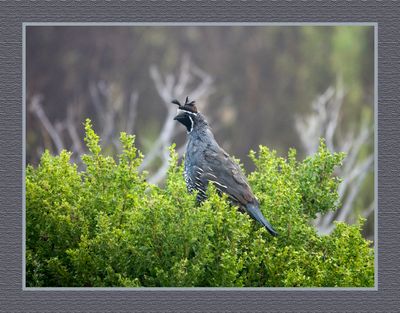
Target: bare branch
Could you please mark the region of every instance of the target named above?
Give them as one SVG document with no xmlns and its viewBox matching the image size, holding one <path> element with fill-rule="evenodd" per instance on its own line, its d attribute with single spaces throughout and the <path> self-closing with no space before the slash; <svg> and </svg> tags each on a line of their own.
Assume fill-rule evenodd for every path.
<svg viewBox="0 0 400 313">
<path fill-rule="evenodd" d="M 67 118 L 65 124 L 66 127 L 73 144 L 71 149 L 79 155 L 82 155 L 84 152 L 84 150 L 76 128 L 74 111 L 73 110 L 73 106 L 69 106 L 67 109 Z"/>
<path fill-rule="evenodd" d="M 364 217 L 366 217 L 366 218 L 370 216 L 375 210 L 375 201 L 372 201 L 368 208 L 368 209 L 363 212 Z"/>
<path fill-rule="evenodd" d="M 169 102 L 174 98 L 178 99 L 188 96 L 196 101 L 204 110 L 208 103 L 207 99 L 212 91 L 213 78 L 204 71 L 191 63 L 189 56 L 184 54 L 177 75 L 171 73 L 161 74 L 157 66 L 151 65 L 149 71 L 157 92 L 166 111 L 165 117 L 158 135 L 140 166 L 139 170 L 145 169 L 155 173 L 148 178 L 151 183 L 158 183 L 164 179 L 168 168 L 169 160 L 168 148 L 172 143 L 174 137 L 183 132 L 184 128 L 176 127 L 176 123 L 173 119 L 176 113 L 176 107 Z M 102 81 L 89 83 L 89 94 L 94 111 L 102 126 L 99 131 L 99 135 L 105 143 L 116 151 L 120 150 L 120 142 L 116 136 L 118 132 L 124 130 L 129 133 L 133 133 L 137 115 L 139 94 L 134 90 L 130 95 L 128 108 L 124 107 L 122 95 L 117 85 Z M 39 98 L 33 98 L 32 112 L 36 114 L 59 152 L 64 146 L 63 137 L 68 143 L 71 139 L 71 150 L 79 155 L 83 154 L 83 149 L 77 130 L 77 116 L 73 106 L 68 106 L 66 119 L 54 125 L 50 123 L 40 105 Z M 182 156 L 185 150 L 185 144 L 177 148 L 178 155 Z M 153 167 L 159 158 L 161 163 L 154 172 Z"/>
<path fill-rule="evenodd" d="M 34 95 L 31 100 L 30 111 L 34 113 L 37 117 L 46 131 L 49 135 L 57 149 L 57 153 L 60 153 L 64 147 L 64 144 L 59 132 L 57 130 L 52 124 L 49 120 L 41 105 L 42 97 L 43 96 L 38 95 Z"/>
<path fill-rule="evenodd" d="M 169 158 L 170 160 L 169 153 L 167 147 L 164 150 L 163 148 L 162 159 L 163 161 L 161 167 L 157 170 L 155 174 L 151 175 L 148 179 L 148 182 L 153 184 L 157 184 L 164 179 L 165 176 L 167 172 L 169 165 Z"/>
<path fill-rule="evenodd" d="M 96 84 L 91 82 L 90 86 L 90 91 L 91 99 L 97 114 L 103 121 L 102 125 L 104 126 L 101 131 L 100 136 L 105 142 L 109 142 L 113 136 L 115 129 L 116 114 L 114 106 L 114 102 L 112 98 L 112 92 L 111 88 L 108 84 L 103 81 L 101 81 Z M 101 100 L 100 93 L 104 99 L 105 100 Z"/>
<path fill-rule="evenodd" d="M 332 96 L 327 104 L 328 106 L 330 103 L 329 110 L 327 115 L 328 121 L 327 119 L 327 124 L 325 132 L 325 136 L 328 149 L 331 151 L 335 151 L 333 140 L 334 134 L 337 127 L 339 114 L 343 101 L 344 96 L 344 92 L 343 89 L 336 90 L 336 94 L 332 94 Z"/>
<path fill-rule="evenodd" d="M 337 88 L 330 87 L 312 103 L 313 112 L 304 118 L 297 117 L 295 126 L 303 146 L 307 154 L 312 154 L 317 151 L 319 143 L 319 138 L 324 137 L 328 148 L 332 153 L 342 151 L 346 152 L 347 154 L 343 167 L 336 170 L 336 174 L 343 178 L 343 182 L 339 185 L 338 192 L 342 207 L 336 212 L 329 212 L 324 215 L 318 215 L 314 222 L 321 233 L 328 233 L 334 228 L 333 221 L 335 218 L 341 221 L 350 220 L 352 211 L 351 209 L 355 199 L 360 190 L 365 177 L 368 171 L 371 170 L 373 163 L 373 154 L 367 156 L 364 160 L 360 161 L 359 156 L 361 149 L 370 139 L 371 129 L 362 124 L 356 138 L 352 133 L 348 133 L 341 136 L 337 133 L 340 111 L 343 105 L 345 92 L 339 84 Z"/>
<path fill-rule="evenodd" d="M 348 195 L 345 200 L 342 207 L 339 211 L 337 218 L 338 221 L 345 221 L 348 216 L 349 215 L 352 208 L 352 205 L 356 196 L 361 188 L 362 184 L 367 173 L 367 171 L 363 169 L 360 169 L 356 179 L 350 186 L 350 190 Z M 369 164 L 373 162 L 373 156 L 372 156 L 368 159 L 369 163 L 368 161 L 363 167 L 368 168 Z"/>
<path fill-rule="evenodd" d="M 139 168 L 139 171 L 149 167 L 157 157 L 161 157 L 162 161 L 162 165 L 158 169 L 154 175 L 149 177 L 149 181 L 156 184 L 164 178 L 168 168 L 169 153 L 165 154 L 166 148 L 171 145 L 173 137 L 184 130 L 181 128 L 176 128 L 175 123 L 173 119 L 176 113 L 176 107 L 170 104 L 172 99 L 181 98 L 188 95 L 191 98 L 196 100 L 207 97 L 211 92 L 211 86 L 212 80 L 211 76 L 190 63 L 189 57 L 185 54 L 181 64 L 179 74 L 177 78 L 171 74 L 167 74 L 164 81 L 158 69 L 154 64 L 150 68 L 150 75 L 164 106 L 168 110 L 165 116 L 164 123 L 161 129 L 158 137 L 150 150 L 147 154 Z M 189 89 L 189 84 L 196 78 L 200 79 L 199 84 L 192 90 Z M 178 153 L 181 157 L 184 151 L 184 145 L 178 149 Z"/>
<path fill-rule="evenodd" d="M 89 85 L 89 90 L 91 98 L 91 102 L 92 102 L 96 111 L 97 115 L 101 116 L 100 117 L 103 121 L 104 123 L 106 120 L 106 118 L 102 103 L 102 102 L 99 95 L 98 88 L 97 86 L 101 85 L 92 83 Z"/>
<path fill-rule="evenodd" d="M 343 172 L 348 172 L 353 168 L 355 163 L 357 159 L 358 154 L 362 146 L 368 141 L 371 130 L 365 127 L 360 130 L 359 134 L 356 139 L 353 139 L 353 142 L 346 158 L 346 159 L 345 163 Z"/>
<path fill-rule="evenodd" d="M 189 56 L 186 54 L 183 56 L 182 63 L 180 68 L 180 72 L 177 84 L 174 88 L 173 93 L 176 95 L 181 95 L 184 93 L 186 86 L 190 83 L 192 76 L 191 78 L 190 71 L 190 60 Z"/>
<path fill-rule="evenodd" d="M 134 124 L 136 119 L 138 103 L 139 95 L 137 91 L 133 92 L 132 92 L 130 96 L 129 109 L 128 117 L 127 121 L 126 130 L 127 133 L 132 134 L 133 132 Z"/>
<path fill-rule="evenodd" d="M 151 77 L 152 78 L 155 85 L 157 91 L 162 100 L 163 100 L 163 104 L 168 108 L 170 105 L 171 98 L 172 94 L 171 90 L 167 90 L 166 84 L 164 84 L 162 80 L 161 75 L 155 65 L 151 65 L 150 69 L 150 73 Z"/>
</svg>

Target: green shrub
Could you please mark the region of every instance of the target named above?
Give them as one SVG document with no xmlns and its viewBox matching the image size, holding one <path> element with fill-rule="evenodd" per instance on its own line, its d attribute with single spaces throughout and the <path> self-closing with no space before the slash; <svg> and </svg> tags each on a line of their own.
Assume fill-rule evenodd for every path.
<svg viewBox="0 0 400 313">
<path fill-rule="evenodd" d="M 146 182 L 146 176 L 137 172 L 143 156 L 134 148 L 134 137 L 121 133 L 123 151 L 117 162 L 112 158 L 102 155 L 98 137 L 87 119 L 85 141 L 91 153 L 82 157 L 87 169 L 81 172 L 70 161 L 70 152 L 63 151 L 58 157 L 45 152 L 38 167 L 28 166 L 26 172 L 26 278 L 27 286 L 242 286 L 374 286 L 374 256 L 370 243 L 362 238 L 360 231 L 362 220 L 355 226 L 338 223 L 332 235 L 320 236 L 310 222 L 317 214 L 337 209 L 338 203 L 337 187 L 340 179 L 331 176 L 335 167 L 341 164 L 343 154 L 329 154 L 322 140 L 317 153 L 301 162 L 296 161 L 296 151 L 291 149 L 287 161 L 261 145 L 258 153 L 250 152 L 257 169 L 247 177 L 259 201 L 263 212 L 281 235 L 275 238 L 247 216 L 231 206 L 225 197 L 219 197 L 212 185 L 208 191 L 209 199 L 200 205 L 196 205 L 195 194 L 188 194 L 174 147 L 170 147 L 171 159 L 165 187 L 160 188 Z"/>
</svg>

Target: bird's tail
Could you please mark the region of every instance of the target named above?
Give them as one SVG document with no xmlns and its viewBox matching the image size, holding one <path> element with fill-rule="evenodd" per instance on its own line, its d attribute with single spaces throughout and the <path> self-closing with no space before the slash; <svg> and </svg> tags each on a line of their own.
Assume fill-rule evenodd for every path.
<svg viewBox="0 0 400 313">
<path fill-rule="evenodd" d="M 257 221 L 267 229 L 269 233 L 273 236 L 278 236 L 278 234 L 273 228 L 270 223 L 266 220 L 259 208 L 257 204 L 253 204 L 249 203 L 251 204 L 247 204 L 246 208 L 248 213 L 251 217 Z"/>
</svg>

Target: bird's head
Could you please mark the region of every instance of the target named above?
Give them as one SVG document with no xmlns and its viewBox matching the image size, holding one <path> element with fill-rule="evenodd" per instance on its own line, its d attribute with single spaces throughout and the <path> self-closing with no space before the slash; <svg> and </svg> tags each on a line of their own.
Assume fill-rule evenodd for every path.
<svg viewBox="0 0 400 313">
<path fill-rule="evenodd" d="M 178 105 L 178 110 L 177 114 L 174 119 L 175 120 L 176 120 L 182 124 L 186 127 L 188 133 L 191 133 L 198 119 L 198 115 L 199 113 L 195 105 L 195 101 L 189 101 L 188 97 L 187 96 L 185 102 L 183 105 L 177 100 L 172 100 L 172 103 Z"/>
</svg>

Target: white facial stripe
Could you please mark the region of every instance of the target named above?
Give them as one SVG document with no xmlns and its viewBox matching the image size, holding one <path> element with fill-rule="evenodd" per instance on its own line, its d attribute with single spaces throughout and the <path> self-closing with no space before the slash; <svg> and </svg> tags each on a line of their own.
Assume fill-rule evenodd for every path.
<svg viewBox="0 0 400 313">
<path fill-rule="evenodd" d="M 192 115 L 197 116 L 197 113 L 192 112 L 184 110 L 178 108 L 177 110 L 177 114 L 181 113 L 182 112 Z"/>
<path fill-rule="evenodd" d="M 192 118 L 190 115 L 188 116 L 191 122 L 191 127 L 189 131 L 187 132 L 190 133 L 193 129 L 194 123 Z"/>
</svg>

